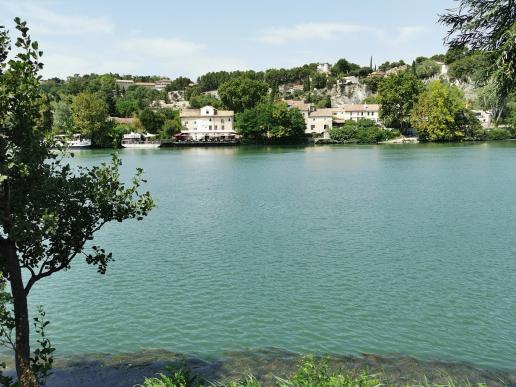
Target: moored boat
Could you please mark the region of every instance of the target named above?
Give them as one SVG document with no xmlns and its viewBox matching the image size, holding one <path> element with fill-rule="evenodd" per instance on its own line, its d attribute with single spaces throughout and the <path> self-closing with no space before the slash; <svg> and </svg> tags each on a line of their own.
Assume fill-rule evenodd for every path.
<svg viewBox="0 0 516 387">
<path fill-rule="evenodd" d="M 82 138 L 82 134 L 76 133 L 71 136 L 65 135 L 56 135 L 55 138 L 58 144 L 62 146 L 65 146 L 70 149 L 86 149 L 91 147 L 92 143 L 91 139 Z"/>
<path fill-rule="evenodd" d="M 136 133 L 132 132 L 124 135 L 121 144 L 123 148 L 139 148 L 143 149 L 148 148 L 156 148 L 160 146 L 161 142 L 155 140 L 156 135 L 148 133 Z"/>
</svg>

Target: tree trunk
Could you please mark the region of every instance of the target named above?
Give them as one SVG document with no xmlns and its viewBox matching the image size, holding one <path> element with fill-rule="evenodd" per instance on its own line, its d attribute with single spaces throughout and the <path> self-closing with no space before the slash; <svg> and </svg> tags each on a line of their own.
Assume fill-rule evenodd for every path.
<svg viewBox="0 0 516 387">
<path fill-rule="evenodd" d="M 21 268 L 17 257 L 15 243 L 9 240 L 2 240 L 0 244 L 1 250 L 1 255 L 5 258 L 7 272 L 11 287 L 11 293 L 13 298 L 13 302 L 15 321 L 15 330 L 16 334 L 15 341 L 15 360 L 18 379 L 22 387 L 27 387 L 38 386 L 35 378 L 30 369 L 30 344 L 29 340 L 30 336 L 27 296 L 24 287 L 22 276 Z"/>
</svg>

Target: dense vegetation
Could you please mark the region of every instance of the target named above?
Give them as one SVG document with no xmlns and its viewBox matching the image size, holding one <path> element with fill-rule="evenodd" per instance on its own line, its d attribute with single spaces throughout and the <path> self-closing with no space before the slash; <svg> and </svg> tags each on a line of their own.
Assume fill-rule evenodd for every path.
<svg viewBox="0 0 516 387">
<path fill-rule="evenodd" d="M 388 385 L 382 380 L 383 374 L 373 374 L 365 370 L 356 370 L 350 371 L 330 369 L 327 359 L 317 359 L 310 354 L 301 360 L 296 371 L 287 378 L 275 377 L 274 385 L 281 387 L 378 387 Z M 208 385 L 213 385 L 229 387 L 259 387 L 267 385 L 259 382 L 254 376 L 250 375 L 243 379 L 230 381 L 223 384 L 205 381 L 200 377 L 192 375 L 186 367 L 167 367 L 166 373 L 160 373 L 156 377 L 146 378 L 143 387 L 198 387 Z M 423 377 L 421 381 L 417 383 L 402 382 L 405 387 L 432 387 L 445 386 L 449 387 L 472 386 L 467 382 L 458 382 L 449 377 L 445 379 L 445 383 L 434 384 L 429 382 Z M 478 387 L 485 386 L 479 383 Z"/>
<path fill-rule="evenodd" d="M 343 143 L 352 143 L 365 144 L 376 143 L 394 138 L 399 135 L 399 131 L 380 128 L 371 120 L 365 119 L 356 121 L 352 120 L 348 120 L 341 126 L 335 126 L 330 131 L 330 135 L 333 140 Z"/>
</svg>

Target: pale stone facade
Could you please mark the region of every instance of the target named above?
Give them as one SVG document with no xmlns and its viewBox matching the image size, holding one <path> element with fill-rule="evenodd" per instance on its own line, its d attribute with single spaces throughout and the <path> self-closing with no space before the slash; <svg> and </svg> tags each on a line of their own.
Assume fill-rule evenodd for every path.
<svg viewBox="0 0 516 387">
<path fill-rule="evenodd" d="M 180 114 L 181 123 L 183 127 L 182 133 L 187 135 L 195 140 L 205 140 L 219 138 L 228 138 L 235 137 L 236 134 L 233 128 L 234 116 L 234 111 L 225 111 L 219 110 L 211 106 L 206 106 L 200 109 L 183 109 Z"/>
</svg>

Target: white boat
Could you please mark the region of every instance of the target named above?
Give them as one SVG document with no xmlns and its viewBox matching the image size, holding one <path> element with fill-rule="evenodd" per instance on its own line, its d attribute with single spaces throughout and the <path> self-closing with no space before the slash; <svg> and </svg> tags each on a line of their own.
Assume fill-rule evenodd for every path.
<svg viewBox="0 0 516 387">
<path fill-rule="evenodd" d="M 82 138 L 81 134 L 76 133 L 72 135 L 72 139 L 67 135 L 55 135 L 58 144 L 63 145 L 70 149 L 84 149 L 89 148 L 93 145 L 91 139 Z"/>
<path fill-rule="evenodd" d="M 136 133 L 132 132 L 124 135 L 121 144 L 123 148 L 137 148 L 141 149 L 150 148 L 156 148 L 160 146 L 162 142 L 154 140 L 156 136 L 155 134 L 145 133 Z"/>
</svg>

